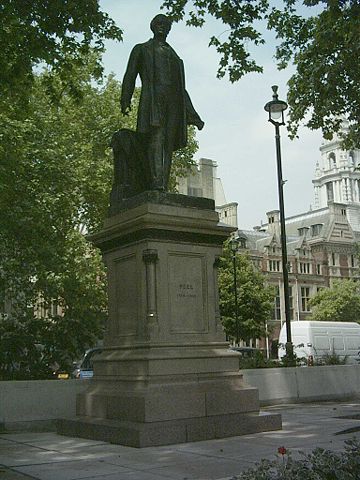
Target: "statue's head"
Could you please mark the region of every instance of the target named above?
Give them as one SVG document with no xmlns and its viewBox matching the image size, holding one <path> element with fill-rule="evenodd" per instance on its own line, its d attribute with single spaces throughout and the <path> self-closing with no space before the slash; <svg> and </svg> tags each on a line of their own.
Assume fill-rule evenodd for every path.
<svg viewBox="0 0 360 480">
<path fill-rule="evenodd" d="M 172 23 L 171 19 L 167 16 L 163 14 L 157 14 L 152 20 L 150 24 L 150 27 L 155 36 L 159 33 L 167 36 L 171 29 Z"/>
</svg>

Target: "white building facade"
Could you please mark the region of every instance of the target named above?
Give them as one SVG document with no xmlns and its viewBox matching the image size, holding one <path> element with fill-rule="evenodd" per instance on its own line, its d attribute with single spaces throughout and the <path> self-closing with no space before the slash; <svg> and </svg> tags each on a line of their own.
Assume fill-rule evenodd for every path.
<svg viewBox="0 0 360 480">
<path fill-rule="evenodd" d="M 360 241 L 360 150 L 346 151 L 341 148 L 341 138 L 337 136 L 331 141 L 324 141 L 320 147 L 321 159 L 316 163 L 315 176 L 313 180 L 315 201 L 313 207 L 309 211 L 286 218 L 286 229 L 291 320 L 306 320 L 312 315 L 309 301 L 320 289 L 329 287 L 335 279 L 359 278 L 359 269 L 356 246 Z M 285 305 L 284 298 L 281 253 L 280 211 L 274 210 L 267 213 L 267 222 L 251 231 L 238 229 L 239 246 L 247 251 L 255 266 L 267 276 L 268 280 L 276 289 L 276 296 L 274 300 L 274 313 L 268 324 L 273 328 L 272 338 L 276 341 L 281 327 L 285 320 Z"/>
<path fill-rule="evenodd" d="M 321 156 L 320 161 L 316 163 L 315 176 L 313 180 L 314 190 L 314 209 L 320 209 L 328 206 L 328 202 L 340 203 L 346 205 L 347 216 L 352 229 L 356 231 L 360 231 L 360 150 L 347 151 L 342 149 L 340 136 L 335 135 L 333 140 L 323 142 L 320 148 Z M 343 126 L 344 132 L 348 129 L 345 121 Z"/>
<path fill-rule="evenodd" d="M 237 228 L 238 227 L 237 212 L 237 208 L 238 204 L 235 202 L 227 203 L 221 179 L 217 175 L 217 163 L 210 159 L 200 158 L 196 166 L 192 167 L 189 173 L 186 177 L 177 177 L 178 193 L 185 195 L 209 198 L 214 200 L 216 209 L 219 214 L 220 221 L 224 223 Z"/>
</svg>

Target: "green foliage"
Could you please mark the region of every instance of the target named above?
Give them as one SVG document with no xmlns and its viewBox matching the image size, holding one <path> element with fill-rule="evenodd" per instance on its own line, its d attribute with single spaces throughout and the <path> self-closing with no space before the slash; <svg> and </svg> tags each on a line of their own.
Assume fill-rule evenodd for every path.
<svg viewBox="0 0 360 480">
<path fill-rule="evenodd" d="M 340 1 L 308 0 L 301 2 L 293 0 L 274 1 L 262 0 L 164 0 L 163 5 L 173 17 L 175 21 L 183 20 L 186 16 L 186 24 L 201 28 L 210 15 L 224 25 L 224 30 L 219 37 L 211 37 L 210 42 L 217 50 L 220 55 L 218 77 L 222 77 L 227 73 L 231 82 L 237 81 L 248 72 L 262 72 L 262 68 L 251 55 L 250 48 L 251 44 L 256 46 L 264 43 L 262 32 L 266 28 L 274 31 L 279 42 L 275 52 L 279 68 L 284 68 L 291 63 L 295 65 L 296 71 L 289 81 L 288 101 L 290 108 L 289 132 L 294 138 L 302 121 L 311 129 L 322 128 L 325 138 L 331 138 L 333 133 L 339 131 L 342 116 L 346 115 L 351 122 L 349 132 L 345 138 L 345 148 L 360 147 L 360 88 L 359 84 L 360 68 L 358 60 L 360 52 L 359 32 L 360 28 L 360 5 L 358 0 Z"/>
<path fill-rule="evenodd" d="M 251 57 L 248 46 L 251 43 L 255 45 L 263 44 L 264 40 L 261 34 L 254 26 L 255 22 L 263 18 L 268 8 L 268 4 L 267 0 L 242 0 L 235 2 L 231 0 L 194 0 L 190 1 L 184 0 L 165 0 L 163 5 L 175 21 L 183 20 L 185 16 L 185 9 L 189 4 L 191 5 L 186 22 L 188 25 L 199 27 L 203 26 L 206 20 L 207 14 L 222 22 L 225 28 L 225 35 L 211 37 L 209 45 L 214 46 L 221 57 L 217 74 L 218 78 L 223 78 L 227 72 L 231 82 L 237 81 L 245 74 L 251 72 L 262 72 L 262 67 L 257 64 Z"/>
<path fill-rule="evenodd" d="M 250 357 L 244 357 L 240 358 L 239 363 L 240 369 L 244 369 L 265 368 L 275 368 L 280 366 L 278 362 L 266 358 L 264 354 L 260 351 L 255 351 L 254 355 Z"/>
<path fill-rule="evenodd" d="M 295 460 L 284 446 L 278 449 L 278 457 L 275 461 L 263 460 L 256 466 L 236 476 L 232 477 L 232 480 L 355 480 L 360 478 L 360 444 L 357 439 L 345 440 L 345 450 L 339 453 L 328 450 L 317 448 L 309 454 L 302 454 L 303 458 Z"/>
<path fill-rule="evenodd" d="M 292 367 L 301 366 L 306 364 L 306 359 L 302 358 L 304 357 L 299 357 L 293 352 L 289 353 L 288 353 L 282 357 L 281 362 L 281 366 L 286 367 Z"/>
<path fill-rule="evenodd" d="M 128 117 L 121 116 L 119 101 L 121 90 L 121 84 L 110 76 L 105 83 L 95 82 L 92 73 L 98 55 L 93 53 L 82 62 L 81 68 L 71 70 L 71 85 L 60 76 L 47 71 L 34 77 L 26 108 L 0 99 L 0 206 L 2 213 L 0 220 L 0 304 L 12 305 L 0 322 L 0 378 L 42 378 L 48 376 L 51 365 L 56 363 L 63 369 L 71 369 L 71 364 L 101 337 L 107 315 L 106 283 L 104 267 L 99 254 L 84 237 L 84 233 L 90 233 L 99 229 L 107 212 L 113 167 L 112 152 L 109 146 L 113 133 L 120 128 L 135 129 L 139 90 L 135 90 L 133 110 Z M 176 169 L 182 172 L 192 161 L 192 155 L 198 145 L 191 131 L 189 146 L 177 154 Z M 74 85 L 80 95 L 73 96 Z M 52 308 L 55 303 L 59 308 L 57 312 Z"/>
<path fill-rule="evenodd" d="M 322 289 L 310 300 L 310 305 L 312 309 L 312 319 L 322 321 L 342 321 L 347 322 L 351 321 L 356 322 L 360 322 L 360 304 L 359 285 L 356 281 L 350 280 L 336 280 L 330 288 Z"/>
<path fill-rule="evenodd" d="M 83 102 L 79 103 L 64 88 L 60 78 L 52 82 L 53 88 L 63 92 L 53 104 L 45 87 L 49 77 L 46 73 L 34 79 L 26 111 L 3 103 L 0 116 L 0 130 L 3 141 L 0 153 L 0 204 L 3 214 L 0 220 L 0 287 L 1 301 L 12 305 L 0 323 L 0 335 L 3 340 L 0 345 L 0 378 L 34 378 L 47 375 L 50 365 L 56 362 L 63 368 L 69 368 L 72 362 L 101 336 L 106 314 L 106 303 L 104 271 L 99 254 L 85 241 L 80 229 L 90 231 L 98 226 L 106 209 L 111 179 L 111 159 L 108 147 L 110 133 L 115 126 L 116 96 L 109 101 L 115 85 L 111 78 L 102 91 L 90 86 L 90 76 L 82 81 Z M 57 312 L 51 308 L 55 302 L 60 306 Z M 85 74 L 82 68 L 77 80 Z M 41 314 L 34 313 L 41 306 Z"/>
<path fill-rule="evenodd" d="M 338 355 L 335 353 L 330 353 L 332 354 L 327 354 L 323 355 L 320 359 L 315 362 L 315 365 L 319 366 L 326 365 L 345 365 L 347 362 L 347 358 L 346 356 L 342 358 Z"/>
<path fill-rule="evenodd" d="M 72 362 L 101 337 L 107 314 L 105 271 L 99 253 L 84 239 L 84 234 L 98 230 L 106 214 L 112 179 L 112 154 L 109 144 L 113 133 L 120 128 L 135 128 L 139 89 L 135 91 L 132 111 L 128 117 L 121 116 L 119 103 L 121 86 L 112 76 L 102 82 L 101 54 L 106 39 L 121 39 L 122 32 L 107 15 L 100 10 L 98 0 L 33 2 L 22 0 L 4 0 L 0 6 L 0 37 L 3 48 L 0 53 L 0 206 L 2 213 L 0 220 L 0 379 L 17 378 L 46 378 L 54 364 L 69 370 Z M 192 155 L 198 146 L 192 130 L 188 147 L 177 153 L 174 168 L 181 174 L 192 161 Z"/>
<path fill-rule="evenodd" d="M 360 5 L 358 1 L 330 2 L 316 1 L 306 2 L 309 7 L 317 6 L 317 13 L 305 18 L 297 13 L 295 2 L 287 0 L 283 9 L 274 9 L 269 16 L 269 26 L 275 30 L 281 42 L 276 53 L 280 68 L 284 68 L 292 61 L 296 67 L 296 73 L 290 78 L 288 101 L 290 108 L 290 119 L 289 126 L 291 134 L 295 136 L 300 123 L 306 118 L 305 125 L 312 129 L 322 129 L 325 138 L 331 139 L 334 131 L 339 130 L 343 116 L 347 116 L 351 123 L 345 146 L 351 148 L 360 146 L 360 90 L 358 81 L 360 70 L 358 59 L 360 51 L 359 33 L 360 25 Z"/>
<path fill-rule="evenodd" d="M 91 48 L 99 52 L 103 52 L 105 39 L 114 39 L 121 40 L 122 32 L 108 16 L 100 10 L 98 0 L 64 1 L 44 0 L 40 1 L 18 0 L 2 0 L 0 7 L 0 43 L 2 47 L 0 53 L 0 83 L 3 96 L 9 96 L 13 101 L 19 98 L 26 98 L 34 77 L 34 68 L 41 64 L 45 64 L 49 66 L 52 72 L 71 85 L 72 73 L 82 66 L 84 61 Z M 102 70 L 101 64 L 98 60 L 93 66 L 93 74 L 99 77 Z"/>
<path fill-rule="evenodd" d="M 278 343 L 278 348 L 285 350 L 285 355 L 282 356 L 281 361 L 281 366 L 288 367 L 293 367 L 305 365 L 307 364 L 307 357 L 299 357 L 296 352 L 296 349 L 300 347 L 304 347 L 303 343 L 297 345 L 285 343 Z"/>
<path fill-rule="evenodd" d="M 176 177 L 184 177 L 188 175 L 191 167 L 195 165 L 194 155 L 198 149 L 198 143 L 196 139 L 196 132 L 194 126 L 188 126 L 188 143 L 185 147 L 174 152 L 172 158 L 171 174 L 170 176 L 168 188 L 172 193 L 177 191 L 176 181 Z"/>
<path fill-rule="evenodd" d="M 236 253 L 236 260 L 238 308 L 239 331 L 241 339 L 246 340 L 253 338 L 260 338 L 266 334 L 265 322 L 270 318 L 273 307 L 274 291 L 271 286 L 266 285 L 264 275 L 255 269 L 252 263 L 246 254 Z M 234 294 L 234 275 L 232 253 L 228 243 L 226 243 L 224 249 L 224 255 L 221 259 L 221 264 L 219 270 L 219 282 L 220 310 L 222 322 L 227 335 L 236 337 L 236 318 Z"/>
</svg>

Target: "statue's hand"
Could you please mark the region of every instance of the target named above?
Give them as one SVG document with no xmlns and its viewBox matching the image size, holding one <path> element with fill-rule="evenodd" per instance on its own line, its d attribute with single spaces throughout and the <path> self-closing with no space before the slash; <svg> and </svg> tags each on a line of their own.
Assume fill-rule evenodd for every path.
<svg viewBox="0 0 360 480">
<path fill-rule="evenodd" d="M 199 121 L 194 125 L 199 129 L 197 130 L 202 130 L 205 124 L 201 119 L 200 121 Z"/>
<path fill-rule="evenodd" d="M 131 110 L 131 106 L 129 105 L 122 105 L 121 107 L 121 111 L 124 116 L 128 116 Z"/>
</svg>

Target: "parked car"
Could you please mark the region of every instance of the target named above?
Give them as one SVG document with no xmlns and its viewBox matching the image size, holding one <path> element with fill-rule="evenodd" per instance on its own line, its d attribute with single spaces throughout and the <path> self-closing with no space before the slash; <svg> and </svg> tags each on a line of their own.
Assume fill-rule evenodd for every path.
<svg viewBox="0 0 360 480">
<path fill-rule="evenodd" d="M 70 374 L 68 372 L 61 370 L 62 371 L 58 370 L 60 371 L 54 371 L 52 374 L 53 378 L 63 380 L 68 379 L 70 378 Z"/>
<path fill-rule="evenodd" d="M 88 350 L 85 354 L 78 367 L 74 370 L 73 375 L 74 378 L 82 379 L 87 378 L 93 378 L 93 361 L 95 357 L 101 353 L 104 349 L 97 347 Z"/>
</svg>

